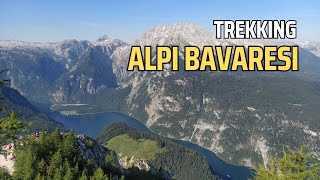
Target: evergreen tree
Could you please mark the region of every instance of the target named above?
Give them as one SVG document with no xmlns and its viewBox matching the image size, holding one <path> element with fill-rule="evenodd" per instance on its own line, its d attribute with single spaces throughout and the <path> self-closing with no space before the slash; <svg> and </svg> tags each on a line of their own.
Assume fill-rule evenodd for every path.
<svg viewBox="0 0 320 180">
<path fill-rule="evenodd" d="M 255 179 L 258 180 L 268 180 L 272 179 L 283 180 L 307 180 L 305 179 L 315 180 L 320 179 L 320 165 L 319 161 L 314 153 L 307 152 L 305 148 L 301 147 L 300 149 L 294 150 L 283 151 L 283 157 L 279 158 L 271 157 L 268 163 L 268 166 L 261 165 L 256 168 Z"/>
<path fill-rule="evenodd" d="M 88 180 L 87 171 L 85 168 L 82 172 L 82 174 L 80 178 L 80 180 Z"/>
<path fill-rule="evenodd" d="M 64 168 L 66 173 L 65 174 L 64 179 L 67 180 L 73 180 L 77 179 L 77 177 L 79 173 L 78 169 L 78 165 L 77 165 L 74 167 L 73 168 L 67 160 L 66 160 L 64 164 Z"/>
<path fill-rule="evenodd" d="M 62 156 L 60 151 L 57 151 L 53 156 L 49 164 L 50 164 L 48 168 L 47 169 L 47 173 L 49 177 L 51 177 L 55 176 L 57 171 L 59 171 L 61 170 L 58 168 L 62 165 L 63 161 Z M 60 173 L 60 172 L 59 173 L 59 174 L 56 175 L 60 175 Z"/>
<path fill-rule="evenodd" d="M 39 175 L 44 176 L 46 175 L 46 172 L 47 166 L 43 158 L 37 165 L 37 170 Z"/>
<path fill-rule="evenodd" d="M 21 152 L 21 150 L 17 151 L 20 155 L 20 157 L 16 160 L 15 165 L 14 178 L 16 179 L 31 180 L 35 179 L 35 176 L 39 173 L 36 173 L 37 166 L 36 161 L 37 163 L 35 155 L 30 147 L 24 150 L 23 149 L 23 153 L 20 153 L 18 152 Z"/>
<path fill-rule="evenodd" d="M 111 167 L 117 167 L 119 166 L 117 160 L 117 156 L 115 152 L 114 151 L 110 151 L 110 153 L 109 151 L 105 158 L 106 166 L 111 169 L 113 168 Z"/>
<path fill-rule="evenodd" d="M 66 133 L 64 139 L 62 147 L 62 153 L 63 157 L 70 159 L 76 157 L 78 157 L 76 156 L 80 153 L 78 153 L 78 149 L 75 144 L 76 140 L 76 136 L 74 132 L 70 131 L 71 132 Z"/>
<path fill-rule="evenodd" d="M 35 179 L 36 180 L 45 180 L 45 176 L 41 175 L 42 174 L 38 173 Z"/>
<path fill-rule="evenodd" d="M 0 144 L 6 144 L 14 142 L 18 139 L 18 134 L 24 130 L 26 126 L 27 125 L 21 122 L 16 114 L 12 112 L 12 113 L 9 114 L 8 117 L 2 118 L 0 118 L 0 130 L 1 134 L 0 135 Z"/>
<path fill-rule="evenodd" d="M 98 168 L 94 173 L 94 179 L 97 180 L 107 180 L 108 178 L 104 173 L 102 169 L 100 168 Z"/>
<path fill-rule="evenodd" d="M 60 167 L 56 169 L 53 177 L 54 180 L 62 180 L 64 175 L 63 176 L 64 172 L 64 169 L 61 167 Z"/>
<path fill-rule="evenodd" d="M 51 142 L 53 146 L 52 145 L 53 150 L 58 149 L 56 148 L 60 148 L 62 139 L 62 137 L 61 133 L 59 129 L 57 129 L 51 134 L 53 135 L 49 136 L 49 141 L 51 141 Z"/>
<path fill-rule="evenodd" d="M 84 180 L 90 177 L 97 179 L 107 179 L 106 174 L 110 174 L 110 178 L 114 172 L 109 170 L 104 166 L 98 167 L 93 163 L 93 159 L 83 159 L 83 155 L 80 150 L 76 142 L 78 141 L 76 133 L 71 132 L 64 134 L 57 130 L 51 134 L 43 135 L 39 137 L 29 136 L 24 139 L 23 144 L 17 151 L 17 160 L 15 166 L 15 171 L 13 175 L 14 179 L 60 179 L 71 180 L 80 179 Z"/>
</svg>

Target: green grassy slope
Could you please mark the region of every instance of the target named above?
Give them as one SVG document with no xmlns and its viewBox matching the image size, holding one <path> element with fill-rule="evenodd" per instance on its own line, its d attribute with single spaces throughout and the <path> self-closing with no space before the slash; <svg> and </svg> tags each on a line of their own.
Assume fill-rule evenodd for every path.
<svg viewBox="0 0 320 180">
<path fill-rule="evenodd" d="M 149 162 L 153 164 L 153 166 L 159 169 L 162 169 L 171 173 L 174 179 L 190 180 L 197 179 L 205 180 L 206 179 L 215 179 L 217 176 L 212 171 L 207 159 L 197 152 L 191 149 L 184 147 L 173 142 L 169 139 L 153 134 L 139 131 L 130 127 L 124 123 L 114 123 L 103 130 L 97 138 L 97 141 L 108 146 L 107 147 L 119 153 L 120 152 L 129 156 L 141 156 L 141 158 L 149 159 Z"/>
<path fill-rule="evenodd" d="M 161 148 L 156 141 L 151 140 L 147 139 L 139 139 L 137 140 L 130 138 L 128 134 L 124 134 L 115 137 L 110 140 L 106 143 L 106 147 L 109 149 L 113 150 L 116 152 L 121 153 L 125 156 L 131 157 L 134 156 L 147 160 L 155 159 L 156 154 L 160 153 L 165 151 L 165 148 Z"/>
</svg>

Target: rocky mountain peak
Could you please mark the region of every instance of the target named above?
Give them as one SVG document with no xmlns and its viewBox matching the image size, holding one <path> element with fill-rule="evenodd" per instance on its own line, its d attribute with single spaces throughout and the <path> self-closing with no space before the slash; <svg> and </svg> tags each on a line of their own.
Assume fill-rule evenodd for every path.
<svg viewBox="0 0 320 180">
<path fill-rule="evenodd" d="M 299 46 L 311 52 L 317 56 L 320 57 L 320 41 L 302 41 L 298 43 Z"/>
<path fill-rule="evenodd" d="M 136 41 L 135 44 L 156 46 L 157 45 L 190 45 L 200 46 L 209 45 L 221 45 L 228 44 L 227 42 L 223 42 L 216 39 L 214 34 L 210 31 L 195 24 L 189 23 L 177 23 L 173 25 L 159 25 L 153 28 L 149 31 L 142 35 L 141 38 Z"/>
<path fill-rule="evenodd" d="M 108 40 L 110 40 L 110 38 L 106 35 L 104 35 L 100 37 L 96 40 L 96 42 L 100 42 Z"/>
</svg>

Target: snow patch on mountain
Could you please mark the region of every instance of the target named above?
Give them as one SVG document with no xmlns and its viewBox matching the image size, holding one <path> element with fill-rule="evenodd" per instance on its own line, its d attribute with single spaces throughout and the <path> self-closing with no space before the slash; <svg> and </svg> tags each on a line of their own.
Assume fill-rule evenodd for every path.
<svg viewBox="0 0 320 180">
<path fill-rule="evenodd" d="M 179 46 L 188 45 L 192 45 L 201 47 L 207 45 L 226 45 L 231 44 L 225 41 L 216 39 L 214 34 L 208 30 L 201 27 L 197 25 L 189 23 L 177 23 L 171 26 L 163 25 L 159 25 L 155 27 L 146 33 L 142 35 L 139 39 L 134 42 L 134 44 L 139 45 L 149 45 L 153 46 L 162 45 L 181 45 Z"/>
<path fill-rule="evenodd" d="M 303 48 L 311 52 L 315 55 L 319 57 L 320 57 L 320 41 L 301 41 L 303 42 L 299 42 L 298 45 Z"/>
</svg>

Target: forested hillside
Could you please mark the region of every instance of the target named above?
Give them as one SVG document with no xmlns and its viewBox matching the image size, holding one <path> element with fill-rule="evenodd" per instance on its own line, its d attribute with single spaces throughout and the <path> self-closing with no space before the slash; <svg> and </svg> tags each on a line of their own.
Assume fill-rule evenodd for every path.
<svg viewBox="0 0 320 180">
<path fill-rule="evenodd" d="M 119 164 L 114 152 L 105 148 L 92 139 L 82 135 L 78 135 L 72 132 L 61 133 L 58 129 L 51 134 L 42 131 L 38 136 L 31 135 L 19 140 L 21 145 L 16 144 L 15 149 L 16 159 L 12 176 L 9 175 L 1 168 L 0 178 L 28 180 L 41 179 L 67 179 L 65 180 L 79 179 L 84 180 L 93 179 L 98 180 L 115 179 L 171 179 L 163 175 L 161 171 L 148 172 L 134 167 L 124 170 Z"/>
<path fill-rule="evenodd" d="M 24 122 L 30 122 L 31 124 L 28 128 L 30 133 L 31 132 L 39 131 L 44 128 L 49 131 L 51 131 L 57 128 L 63 128 L 63 125 L 51 119 L 44 114 L 37 110 L 37 108 L 32 105 L 29 101 L 16 90 L 7 86 L 4 86 L 0 87 L 0 98 L 2 98 L 0 101 L 0 106 L 1 110 L 0 113 L 0 117 L 5 117 L 12 112 L 13 112 Z"/>
<path fill-rule="evenodd" d="M 212 172 L 210 167 L 207 161 L 203 156 L 196 152 L 192 150 L 172 142 L 168 139 L 151 133 L 147 133 L 138 131 L 130 127 L 123 123 L 116 123 L 109 126 L 97 137 L 97 141 L 103 144 L 107 147 L 112 148 L 119 154 L 119 152 L 123 156 L 128 156 L 129 158 L 133 155 L 140 158 L 150 161 L 153 166 L 160 168 L 171 173 L 174 179 L 188 180 L 199 179 L 213 179 L 218 177 Z M 147 146 L 147 148 L 142 148 L 141 151 L 137 150 L 137 146 L 129 146 L 136 143 L 142 145 Z M 131 152 L 135 151 L 137 154 L 132 154 Z M 119 145 L 114 146 L 116 142 Z M 121 148 L 122 145 L 126 148 Z M 143 150 L 145 152 L 140 152 Z M 150 148 L 150 151 L 147 149 Z M 156 151 L 155 148 L 152 147 L 156 147 Z"/>
</svg>

